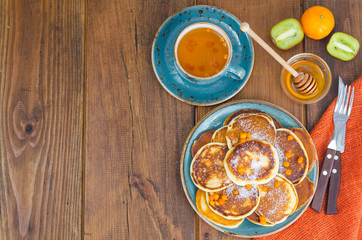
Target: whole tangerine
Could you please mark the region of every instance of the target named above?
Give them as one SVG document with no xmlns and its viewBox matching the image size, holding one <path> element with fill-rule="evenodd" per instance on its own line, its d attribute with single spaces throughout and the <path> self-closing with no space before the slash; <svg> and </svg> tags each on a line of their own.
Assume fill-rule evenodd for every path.
<svg viewBox="0 0 362 240">
<path fill-rule="evenodd" d="M 335 20 L 333 15 L 331 11 L 328 9 L 324 7 L 320 6 L 313 6 L 305 11 L 303 15 L 302 14 L 301 22 L 304 31 L 306 35 L 310 38 L 317 40 L 321 39 L 329 35 L 329 34 L 333 29 L 335 25 Z"/>
</svg>

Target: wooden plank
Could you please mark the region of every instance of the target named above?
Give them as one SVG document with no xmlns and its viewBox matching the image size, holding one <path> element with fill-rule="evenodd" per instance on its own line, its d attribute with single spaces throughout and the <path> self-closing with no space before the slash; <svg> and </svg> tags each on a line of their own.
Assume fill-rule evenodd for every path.
<svg viewBox="0 0 362 240">
<path fill-rule="evenodd" d="M 84 2 L 56 1 L 15 1 L 1 1 L 0 40 L 1 100 L 1 125 L 0 132 L 1 162 L 0 233 L 1 239 L 79 239 L 81 235 L 82 183 L 82 150 L 83 110 L 83 50 Z"/>
<path fill-rule="evenodd" d="M 176 2 L 131 0 L 123 1 L 88 1 L 87 46 L 86 138 L 85 181 L 85 212 L 84 239 L 194 239 L 194 213 L 183 192 L 179 172 L 179 158 L 183 144 L 193 125 L 193 107 L 176 100 L 161 87 L 154 74 L 150 58 L 153 39 L 159 27 L 168 16 L 191 3 L 191 1 L 180 1 Z"/>
<path fill-rule="evenodd" d="M 253 0 L 247 1 L 229 0 L 231 1 L 213 0 L 198 0 L 197 4 L 205 4 L 219 7 L 231 13 L 243 22 L 248 22 L 253 30 L 279 53 L 286 60 L 298 53 L 303 52 L 303 44 L 300 44 L 289 50 L 285 51 L 278 49 L 274 46 L 270 38 L 270 31 L 273 26 L 280 21 L 287 18 L 293 17 L 299 19 L 301 10 L 299 1 L 289 1 L 285 0 L 271 1 Z M 256 99 L 270 102 L 284 108 L 289 111 L 301 121 L 305 124 L 305 109 L 303 105 L 292 102 L 284 93 L 280 84 L 280 76 L 282 68 L 267 52 L 254 42 L 255 59 L 253 71 L 248 82 L 245 86 L 232 100 L 243 99 Z M 238 238 L 229 236 L 221 233 L 211 227 L 199 218 L 199 239 L 240 239 Z M 198 107 L 196 110 L 196 121 L 201 118 L 214 107 Z"/>
<path fill-rule="evenodd" d="M 308 122 L 307 126 L 310 131 L 313 128 L 333 100 L 337 96 L 338 90 L 338 76 L 341 76 L 345 83 L 349 84 L 356 80 L 358 77 L 362 76 L 362 56 L 361 52 L 352 60 L 347 62 L 334 58 L 327 52 L 326 47 L 330 38 L 334 32 L 343 32 L 353 36 L 362 43 L 362 25 L 361 21 L 362 13 L 362 2 L 358 0 L 346 0 L 316 1 L 306 0 L 304 3 L 304 11 L 313 6 L 318 5 L 326 7 L 334 14 L 335 20 L 335 27 L 331 34 L 322 40 L 314 40 L 306 37 L 305 42 L 305 51 L 316 54 L 325 60 L 329 66 L 332 72 L 332 83 L 331 90 L 325 98 L 316 104 L 308 105 L 307 108 L 307 118 Z"/>
<path fill-rule="evenodd" d="M 0 4 L 0 33 L 2 37 L 0 39 L 0 84 L 1 82 L 0 92 L 1 96 L 3 94 L 3 90 L 5 75 L 5 66 L 6 59 L 8 40 L 9 13 L 9 1 L 2 1 Z M 8 223 L 6 205 L 6 197 L 5 193 L 6 185 L 5 187 L 6 182 L 5 182 L 3 177 L 0 177 L 0 239 L 9 239 Z M 2 174 L 4 172 L 3 168 L 4 162 L 3 158 L 2 149 L 1 152 L 1 161 L 0 170 Z M 1 114 L 0 116 L 0 121 L 3 121 Z M 0 143 L 2 138 L 0 134 Z M 1 144 L 0 149 L 2 148 Z M 1 135 L 1 130 L 0 133 Z"/>
</svg>

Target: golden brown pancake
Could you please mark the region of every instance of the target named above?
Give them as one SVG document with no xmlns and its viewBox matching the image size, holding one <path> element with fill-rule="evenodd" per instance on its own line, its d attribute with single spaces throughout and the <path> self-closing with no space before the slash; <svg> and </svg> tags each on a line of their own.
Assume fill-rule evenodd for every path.
<svg viewBox="0 0 362 240">
<path fill-rule="evenodd" d="M 227 188 L 223 190 L 216 192 L 210 193 L 206 193 L 206 198 L 209 206 L 212 211 L 221 216 L 225 218 L 234 220 L 241 219 L 249 215 L 254 212 L 259 203 L 259 189 L 255 186 L 250 185 L 246 187 L 236 185 L 232 185 Z"/>
<path fill-rule="evenodd" d="M 228 127 L 226 126 L 224 126 L 215 131 L 212 137 L 212 142 L 227 143 L 226 136 L 225 137 Z"/>
<path fill-rule="evenodd" d="M 279 166 L 279 172 L 283 175 L 294 184 L 297 184 L 302 181 L 305 177 L 307 173 L 308 169 L 308 156 L 301 141 L 299 139 L 294 133 L 287 129 L 277 129 L 276 133 L 276 137 L 275 146 L 278 152 L 279 158 L 280 159 Z"/>
<path fill-rule="evenodd" d="M 252 114 L 241 115 L 235 118 L 229 123 L 227 133 L 226 131 L 226 136 L 229 148 L 231 148 L 237 144 L 246 140 L 247 139 L 255 139 L 267 142 L 271 144 L 274 144 L 276 132 L 275 133 L 276 129 L 272 121 L 268 117 L 258 114 L 250 113 Z"/>
<path fill-rule="evenodd" d="M 269 223 L 265 221 L 262 221 L 261 223 L 260 218 L 254 211 L 252 214 L 246 217 L 249 221 L 255 224 L 263 226 L 273 226 L 274 224 Z"/>
<path fill-rule="evenodd" d="M 261 199 L 258 207 L 256 210 L 257 215 L 259 215 L 259 218 L 264 218 L 264 222 L 265 221 L 272 224 L 276 224 L 282 222 L 290 215 L 294 212 L 297 206 L 298 202 L 298 198 L 297 193 L 292 183 L 288 180 L 282 175 L 278 174 L 277 176 L 267 183 L 259 186 Z"/>
<path fill-rule="evenodd" d="M 278 120 L 277 120 L 272 116 L 266 113 L 259 110 L 253 109 L 242 109 L 244 110 L 240 110 L 236 112 L 235 112 L 228 117 L 224 122 L 224 125 L 228 125 L 234 118 L 242 114 L 249 113 L 262 113 L 262 115 L 265 115 L 271 118 L 276 128 L 282 128 L 282 126 Z"/>
<path fill-rule="evenodd" d="M 297 192 L 298 196 L 298 204 L 296 210 L 297 211 L 307 203 L 311 200 L 314 194 L 315 189 L 314 187 L 314 183 L 307 177 L 305 177 L 303 181 L 300 183 L 294 186 Z"/>
<path fill-rule="evenodd" d="M 200 189 L 204 191 L 218 191 L 227 187 L 232 184 L 231 180 L 227 176 L 223 165 L 223 161 L 228 150 L 227 144 L 215 143 L 210 143 L 203 146 L 196 154 L 192 161 L 190 168 L 191 177 L 195 185 Z"/>
<path fill-rule="evenodd" d="M 235 146 L 235 147 L 229 150 L 225 156 L 224 165 L 227 175 L 235 184 L 243 186 L 247 184 L 261 184 L 265 183 L 269 181 L 276 176 L 279 166 L 279 158 L 276 149 L 269 143 L 254 139 L 248 140 Z"/>
<path fill-rule="evenodd" d="M 208 205 L 206 198 L 206 192 L 202 191 L 203 190 L 198 189 L 196 195 L 196 205 L 199 212 L 210 221 L 215 224 L 224 227 L 231 228 L 235 228 L 237 227 L 243 222 L 244 218 L 243 218 L 239 220 L 232 220 L 222 217 L 211 210 Z"/>
<path fill-rule="evenodd" d="M 203 146 L 211 142 L 212 137 L 215 131 L 216 130 L 209 130 L 200 135 L 200 137 L 196 140 L 195 140 L 191 149 L 191 153 L 192 157 L 194 157 L 198 150 Z"/>
<path fill-rule="evenodd" d="M 307 131 L 303 129 L 299 128 L 287 128 L 290 130 L 300 139 L 307 153 L 308 157 L 309 164 L 308 167 L 308 173 L 311 172 L 318 158 L 316 149 L 311 137 Z"/>
</svg>

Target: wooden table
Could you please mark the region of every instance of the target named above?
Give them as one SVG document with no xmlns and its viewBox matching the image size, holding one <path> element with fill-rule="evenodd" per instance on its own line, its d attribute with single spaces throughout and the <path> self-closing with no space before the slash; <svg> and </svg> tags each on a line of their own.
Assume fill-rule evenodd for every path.
<svg viewBox="0 0 362 240">
<path fill-rule="evenodd" d="M 75 1 L 3 0 L 0 4 L 0 38 L 1 120 L 0 141 L 1 145 L 0 186 L 0 239 L 234 239 L 215 230 L 198 217 L 189 205 L 182 189 L 179 169 L 181 148 L 190 130 L 201 117 L 215 107 L 194 107 L 176 100 L 163 89 L 155 77 L 151 63 L 151 48 L 153 39 L 158 28 L 170 15 L 183 8 L 197 4 L 214 5 L 232 13 L 241 20 L 249 22 L 256 32 L 271 45 L 269 33 L 272 26 L 282 19 L 293 17 L 299 19 L 304 10 L 318 4 L 328 7 L 334 14 L 336 21 L 335 31 L 342 31 L 362 40 L 361 23 L 362 3 L 358 0 L 323 1 L 259 0 L 240 1 L 236 0 L 181 0 L 175 1 L 153 0 L 111 0 L 107 1 L 85 0 Z M 285 96 L 279 83 L 281 67 L 255 43 L 255 65 L 249 82 L 233 99 L 259 99 L 276 104 L 290 111 L 311 130 L 327 107 L 336 96 L 338 74 L 349 84 L 362 74 L 362 53 L 350 62 L 343 62 L 330 56 L 326 50 L 328 37 L 320 41 L 307 38 L 302 43 L 287 51 L 277 50 L 286 60 L 297 53 L 310 52 L 318 55 L 327 61 L 333 73 L 333 84 L 328 96 L 319 103 L 306 106 L 294 103 Z"/>
</svg>

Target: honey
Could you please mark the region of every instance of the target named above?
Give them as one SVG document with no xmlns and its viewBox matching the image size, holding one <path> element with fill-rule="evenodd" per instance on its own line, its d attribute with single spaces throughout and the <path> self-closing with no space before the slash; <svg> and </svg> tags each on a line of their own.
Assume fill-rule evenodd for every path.
<svg viewBox="0 0 362 240">
<path fill-rule="evenodd" d="M 289 72 L 285 71 L 284 74 L 283 78 L 285 87 L 288 92 L 295 98 L 302 101 L 309 100 L 313 100 L 318 98 L 326 87 L 326 80 L 325 82 L 326 77 L 323 71 L 319 66 L 319 65 L 312 61 L 306 60 L 301 60 L 293 63 L 291 65 L 297 72 L 301 72 L 306 73 L 310 75 L 315 79 L 317 84 L 317 88 L 314 94 L 308 95 L 306 95 L 298 93 L 293 84 L 293 77 Z"/>
<path fill-rule="evenodd" d="M 179 62 L 184 71 L 185 71 L 191 75 L 202 78 L 212 77 L 218 73 L 223 69 L 227 62 L 229 58 L 228 44 L 224 38 L 217 32 L 209 28 L 197 28 L 192 30 L 183 36 L 179 43 L 177 50 L 177 54 Z"/>
<path fill-rule="evenodd" d="M 329 68 L 327 64 L 319 57 L 313 54 L 306 53 L 302 53 L 294 56 L 287 62 L 298 72 L 302 72 L 311 75 L 315 79 L 317 86 L 316 91 L 312 94 L 302 94 L 297 91 L 293 83 L 294 78 L 287 70 L 283 69 L 281 77 L 281 82 L 284 92 L 293 100 L 300 103 L 314 103 L 322 99 L 328 92 L 330 88 L 331 84 L 331 73 Z"/>
</svg>

